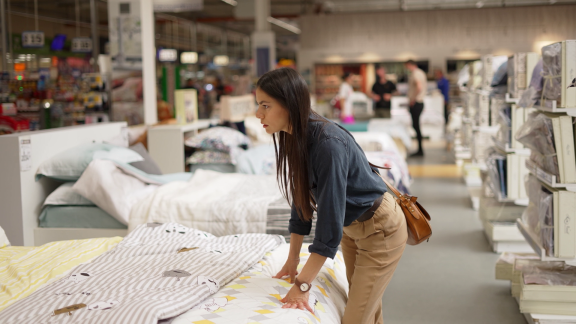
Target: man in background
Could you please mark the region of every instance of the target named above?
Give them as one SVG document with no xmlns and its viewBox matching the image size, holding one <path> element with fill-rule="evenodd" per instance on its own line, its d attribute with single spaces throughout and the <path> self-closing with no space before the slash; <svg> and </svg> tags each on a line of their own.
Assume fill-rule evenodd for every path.
<svg viewBox="0 0 576 324">
<path fill-rule="evenodd" d="M 376 71 L 378 80 L 374 84 L 372 88 L 372 98 L 376 101 L 375 110 L 375 116 L 378 118 L 391 118 L 391 99 L 392 95 L 396 93 L 396 88 L 395 84 L 388 80 L 386 76 L 386 71 L 384 67 L 378 67 Z"/>
<path fill-rule="evenodd" d="M 437 82 L 437 86 L 438 88 L 441 92 L 444 98 L 444 109 L 445 125 L 449 124 L 448 123 L 449 111 L 449 91 L 450 87 L 449 82 L 445 77 L 440 69 L 435 69 L 435 78 Z"/>
<path fill-rule="evenodd" d="M 424 100 L 427 90 L 427 79 L 426 75 L 416 64 L 413 60 L 409 60 L 404 64 L 410 73 L 408 84 L 409 85 L 408 90 L 409 107 L 412 119 L 413 127 L 416 133 L 418 144 L 418 151 L 410 155 L 410 157 L 420 157 L 424 155 L 422 145 L 422 135 L 420 127 L 420 117 L 424 107 Z"/>
</svg>

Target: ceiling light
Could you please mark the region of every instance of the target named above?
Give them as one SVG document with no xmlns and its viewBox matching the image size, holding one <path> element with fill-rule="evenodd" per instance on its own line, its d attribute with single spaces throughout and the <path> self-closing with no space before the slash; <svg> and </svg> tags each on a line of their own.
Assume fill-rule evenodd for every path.
<svg viewBox="0 0 576 324">
<path fill-rule="evenodd" d="M 272 17 L 268 17 L 267 21 L 278 26 L 290 31 L 296 34 L 300 34 L 301 32 L 301 30 L 297 27 L 287 23 L 283 21 Z"/>
<path fill-rule="evenodd" d="M 484 2 L 483 1 L 479 1 L 476 3 L 476 7 L 480 9 L 481 8 L 484 6 Z"/>
<path fill-rule="evenodd" d="M 556 0 L 550 0 L 550 2 L 549 0 L 550 4 L 554 4 L 558 1 Z"/>
<path fill-rule="evenodd" d="M 221 0 L 224 2 L 228 4 L 233 6 L 237 6 L 237 1 L 233 0 Z"/>
</svg>

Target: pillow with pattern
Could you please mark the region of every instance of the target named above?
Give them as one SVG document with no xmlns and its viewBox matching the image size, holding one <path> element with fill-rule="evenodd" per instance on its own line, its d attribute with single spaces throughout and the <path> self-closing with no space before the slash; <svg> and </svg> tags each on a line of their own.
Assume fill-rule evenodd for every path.
<svg viewBox="0 0 576 324">
<path fill-rule="evenodd" d="M 189 138 L 185 141 L 185 145 L 191 147 L 198 148 L 209 151 L 217 151 L 229 153 L 231 158 L 231 163 L 235 164 L 235 157 L 242 151 L 241 147 L 246 148 L 250 147 L 251 143 L 250 139 L 245 135 L 238 131 L 231 128 L 218 126 L 210 128 L 199 133 L 199 134 Z"/>
<path fill-rule="evenodd" d="M 224 152 L 212 151 L 196 151 L 188 160 L 188 164 L 231 164 L 231 158 L 230 154 Z"/>
</svg>

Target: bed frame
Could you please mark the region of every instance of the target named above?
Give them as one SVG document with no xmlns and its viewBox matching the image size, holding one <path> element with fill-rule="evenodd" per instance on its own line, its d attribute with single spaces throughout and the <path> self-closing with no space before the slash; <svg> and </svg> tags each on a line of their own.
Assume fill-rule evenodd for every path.
<svg viewBox="0 0 576 324">
<path fill-rule="evenodd" d="M 60 228 L 38 228 L 38 220 L 44 200 L 61 183 L 44 177 L 36 182 L 35 173 L 41 163 L 59 153 L 78 145 L 109 140 L 121 134 L 126 134 L 127 126 L 125 122 L 93 124 L 30 132 L 26 132 L 0 136 L 0 223 L 12 245 L 19 246 L 36 246 L 53 241 L 102 237 L 123 236 L 127 235 L 127 230 L 117 229 Z M 32 163 L 26 163 L 28 155 Z"/>
</svg>

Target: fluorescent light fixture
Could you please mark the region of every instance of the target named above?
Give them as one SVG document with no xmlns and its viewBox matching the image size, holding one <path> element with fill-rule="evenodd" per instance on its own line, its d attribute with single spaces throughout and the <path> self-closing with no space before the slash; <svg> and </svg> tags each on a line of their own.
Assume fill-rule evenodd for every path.
<svg viewBox="0 0 576 324">
<path fill-rule="evenodd" d="M 479 1 L 476 3 L 476 7 L 480 9 L 481 8 L 484 6 L 484 2 L 483 1 Z"/>
<path fill-rule="evenodd" d="M 267 21 L 278 26 L 288 30 L 296 34 L 300 34 L 301 32 L 301 30 L 295 26 L 294 26 L 283 21 L 272 17 L 268 17 Z"/>
<path fill-rule="evenodd" d="M 226 55 L 218 55 L 214 57 L 213 63 L 218 66 L 227 66 L 229 63 L 229 57 Z"/>
<path fill-rule="evenodd" d="M 158 53 L 158 60 L 161 62 L 173 62 L 177 61 L 178 57 L 176 49 L 161 49 Z"/>
<path fill-rule="evenodd" d="M 228 4 L 233 6 L 237 6 L 237 1 L 233 0 L 221 0 L 224 2 Z"/>
<path fill-rule="evenodd" d="M 182 52 L 180 58 L 180 62 L 183 64 L 194 64 L 198 62 L 198 53 L 196 52 Z"/>
</svg>

